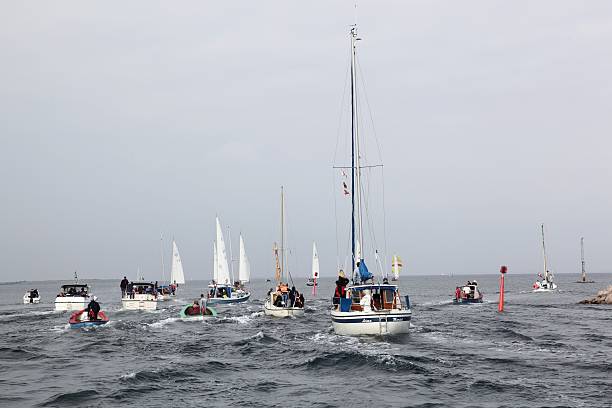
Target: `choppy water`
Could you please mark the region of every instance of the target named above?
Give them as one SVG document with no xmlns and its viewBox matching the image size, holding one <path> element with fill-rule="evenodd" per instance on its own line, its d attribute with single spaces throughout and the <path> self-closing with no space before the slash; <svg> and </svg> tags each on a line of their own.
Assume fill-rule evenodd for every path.
<svg viewBox="0 0 612 408">
<path fill-rule="evenodd" d="M 407 336 L 387 338 L 353 338 L 335 336 L 327 313 L 333 282 L 324 280 L 315 300 L 307 290 L 307 313 L 303 319 L 272 319 L 260 312 L 269 283 L 253 281 L 251 303 L 220 308 L 219 318 L 201 322 L 182 322 L 178 317 L 180 306 L 198 296 L 205 282 L 190 282 L 182 289 L 177 300 L 161 304 L 164 309 L 153 313 L 120 311 L 119 281 L 90 281 L 112 321 L 106 326 L 89 329 L 70 329 L 67 324 L 68 313 L 54 313 L 52 302 L 61 282 L 21 283 L 0 286 L 0 405 L 15 406 L 144 406 L 148 407 L 175 406 L 257 406 L 330 407 L 334 406 L 495 407 L 612 407 L 612 307 L 576 304 L 612 282 L 612 275 L 592 275 L 596 284 L 574 284 L 575 276 L 558 275 L 559 294 L 533 294 L 530 290 L 532 275 L 507 276 L 506 313 L 496 313 L 497 276 L 476 276 L 486 296 L 484 305 L 451 305 L 452 289 L 469 277 L 407 277 L 401 284 L 404 293 L 412 296 L 414 330 Z M 25 288 L 36 285 L 44 298 L 39 306 L 20 304 Z"/>
</svg>

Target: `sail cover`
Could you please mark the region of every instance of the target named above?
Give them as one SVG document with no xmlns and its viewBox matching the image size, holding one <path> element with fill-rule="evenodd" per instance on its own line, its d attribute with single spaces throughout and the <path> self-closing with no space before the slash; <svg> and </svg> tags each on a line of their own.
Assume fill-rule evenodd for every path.
<svg viewBox="0 0 612 408">
<path fill-rule="evenodd" d="M 185 283 L 184 274 L 183 270 L 182 263 L 176 242 L 173 239 L 172 267 L 171 270 L 171 278 L 170 283 L 183 284 Z"/>
<path fill-rule="evenodd" d="M 361 281 L 364 282 L 373 277 L 373 276 L 369 271 L 365 262 L 362 258 L 359 263 L 359 273 Z"/>
<path fill-rule="evenodd" d="M 231 281 L 227 256 L 225 243 L 220 223 L 218 217 L 216 220 L 216 235 L 217 257 L 217 283 L 226 284 L 231 284 Z"/>
<path fill-rule="evenodd" d="M 246 254 L 243 237 L 240 234 L 240 248 L 239 271 L 239 279 L 241 283 L 249 282 L 250 278 L 250 264 Z"/>
</svg>

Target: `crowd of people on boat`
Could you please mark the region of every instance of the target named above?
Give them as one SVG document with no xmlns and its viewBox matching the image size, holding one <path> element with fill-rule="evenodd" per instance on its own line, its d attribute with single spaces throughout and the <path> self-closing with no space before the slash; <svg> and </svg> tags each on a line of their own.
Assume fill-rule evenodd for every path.
<svg viewBox="0 0 612 408">
<path fill-rule="evenodd" d="M 185 314 L 190 316 L 207 315 L 211 314 L 207 307 L 207 297 L 203 294 L 201 294 L 199 299 L 194 300 L 193 304 L 185 310 Z"/>
<path fill-rule="evenodd" d="M 481 298 L 482 296 L 478 289 L 478 285 L 477 281 L 470 281 L 468 280 L 466 284 L 462 287 L 457 285 L 455 292 L 455 298 L 457 301 L 463 299 L 472 299 L 476 300 Z"/>
<path fill-rule="evenodd" d="M 120 287 L 122 295 L 122 298 L 128 298 L 133 299 L 135 294 L 152 294 L 156 296 L 159 295 L 175 295 L 178 285 L 174 282 L 167 286 L 159 286 L 157 281 L 153 284 L 144 284 L 137 282 L 130 282 L 125 275 L 120 283 Z"/>
<path fill-rule="evenodd" d="M 289 289 L 288 283 L 284 283 L 280 282 L 275 288 L 271 288 L 268 292 L 268 296 L 272 295 L 272 304 L 276 307 L 280 307 L 303 308 L 305 303 L 304 296 L 293 286 Z"/>
<path fill-rule="evenodd" d="M 245 290 L 244 286 L 241 282 L 237 281 L 232 285 L 228 283 L 224 284 L 218 284 L 215 280 L 211 280 L 210 289 L 208 293 L 208 298 L 231 298 L 233 292 L 237 293 L 241 293 Z"/>
<path fill-rule="evenodd" d="M 70 287 L 67 291 L 63 289 L 62 289 L 58 295 L 58 297 L 87 297 L 88 295 L 86 288 L 86 287 L 82 286 L 79 291 L 74 287 Z"/>
</svg>

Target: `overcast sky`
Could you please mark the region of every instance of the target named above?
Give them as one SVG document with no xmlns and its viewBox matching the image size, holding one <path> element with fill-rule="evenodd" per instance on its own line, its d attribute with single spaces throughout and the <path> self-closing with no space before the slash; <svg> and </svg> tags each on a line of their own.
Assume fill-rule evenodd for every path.
<svg viewBox="0 0 612 408">
<path fill-rule="evenodd" d="M 545 222 L 552 266 L 557 273 L 579 273 L 580 235 L 585 237 L 588 270 L 609 273 L 612 262 L 612 85 L 612 1 L 427 1 L 360 1 L 355 14 L 352 1 L 37 2 L 5 1 L 0 5 L 0 280 L 70 279 L 76 269 L 84 279 L 134 277 L 139 265 L 148 279 L 160 279 L 160 233 L 164 233 L 168 271 L 171 236 L 176 236 L 188 280 L 211 277 L 215 214 L 230 228 L 236 257 L 238 233 L 243 231 L 255 278 L 273 276 L 272 243 L 279 238 L 279 189 L 286 186 L 287 220 L 294 275 L 308 275 L 312 241 L 318 242 L 322 276 L 334 276 L 337 258 L 335 211 L 347 215 L 333 164 L 336 145 L 344 146 L 349 136 L 341 119 L 346 113 L 346 74 L 349 62 L 348 31 L 356 16 L 360 31 L 359 60 L 384 166 L 387 251 L 404 257 L 407 274 L 494 273 L 505 263 L 512 273 L 537 273 L 541 268 L 539 224 Z M 342 217 L 341 233 L 349 228 Z"/>
</svg>

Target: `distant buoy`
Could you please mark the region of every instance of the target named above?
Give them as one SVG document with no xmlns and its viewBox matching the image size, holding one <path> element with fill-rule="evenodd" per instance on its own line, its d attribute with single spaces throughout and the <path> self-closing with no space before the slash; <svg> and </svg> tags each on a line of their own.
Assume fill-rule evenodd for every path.
<svg viewBox="0 0 612 408">
<path fill-rule="evenodd" d="M 501 266 L 500 271 L 501 276 L 500 277 L 500 285 L 499 294 L 500 292 L 499 299 L 498 310 L 499 312 L 503 312 L 504 308 L 504 277 L 507 272 L 507 267 L 505 266 Z"/>
</svg>

